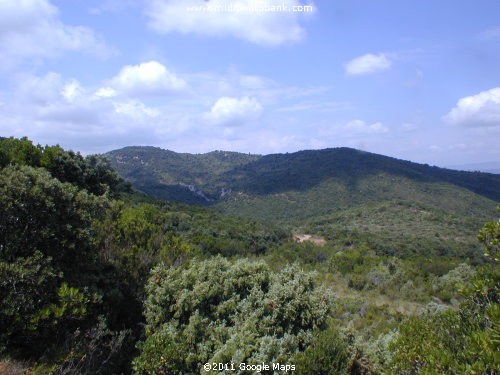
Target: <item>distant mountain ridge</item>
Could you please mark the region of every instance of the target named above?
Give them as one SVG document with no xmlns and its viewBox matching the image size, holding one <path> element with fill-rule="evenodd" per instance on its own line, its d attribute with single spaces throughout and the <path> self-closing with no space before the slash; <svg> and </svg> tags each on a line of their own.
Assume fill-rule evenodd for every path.
<svg viewBox="0 0 500 375">
<path fill-rule="evenodd" d="M 227 192 L 222 182 L 217 179 L 235 168 L 258 160 L 261 156 L 234 152 L 218 151 L 202 154 L 179 153 L 150 146 L 129 146 L 106 154 L 111 160 L 113 166 L 119 174 L 125 176 L 138 189 L 146 193 L 162 199 L 178 201 L 189 204 L 206 204 L 215 202 L 219 197 Z"/>
<path fill-rule="evenodd" d="M 284 219 L 292 213 L 298 217 L 308 217 L 327 214 L 337 210 L 369 203 L 393 200 L 412 201 L 454 212 L 475 212 L 495 205 L 500 199 L 500 175 L 487 173 L 459 171 L 424 165 L 349 148 L 334 148 L 319 150 L 309 150 L 283 154 L 258 155 L 221 151 L 199 154 L 178 153 L 158 148 L 133 146 L 106 153 L 113 165 L 122 177 L 127 179 L 139 190 L 159 198 L 191 204 L 215 205 L 225 211 L 237 214 L 242 213 L 259 218 Z"/>
<path fill-rule="evenodd" d="M 472 163 L 457 165 L 450 165 L 446 168 L 457 170 L 466 171 L 478 171 L 487 173 L 500 174 L 500 162 L 495 162 L 491 161 L 493 162 L 488 162 Z"/>
</svg>

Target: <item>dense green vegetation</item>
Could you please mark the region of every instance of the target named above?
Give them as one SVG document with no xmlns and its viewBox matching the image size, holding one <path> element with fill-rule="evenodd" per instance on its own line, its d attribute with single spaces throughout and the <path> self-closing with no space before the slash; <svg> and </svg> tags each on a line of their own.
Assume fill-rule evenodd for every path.
<svg viewBox="0 0 500 375">
<path fill-rule="evenodd" d="M 499 195 L 496 175 L 441 175 L 442 169 L 426 175 L 429 168 L 382 157 L 374 165 L 360 154 L 355 161 L 361 172 L 352 171 L 353 185 L 345 185 L 340 175 L 349 176 L 349 149 L 293 154 L 290 160 L 310 170 L 308 182 L 284 178 L 285 156 L 266 157 L 217 152 L 206 155 L 174 154 L 166 159 L 177 168 L 172 181 L 188 174 L 214 186 L 215 198 L 221 176 L 238 181 L 263 181 L 235 198 L 248 203 L 247 211 L 238 211 L 241 202 L 231 206 L 235 191 L 219 202 L 221 210 L 158 200 L 132 190 L 103 156 L 84 156 L 58 147 L 34 145 L 27 139 L 4 138 L 0 140 L 0 373 L 71 374 L 154 374 L 221 373 L 225 371 L 202 369 L 205 363 L 234 363 L 236 373 L 253 374 L 261 364 L 293 365 L 298 374 L 494 374 L 500 371 L 499 345 L 500 339 L 498 243 L 500 233 L 491 198 Z M 290 191 L 281 191 L 275 186 L 270 195 L 258 189 L 281 183 Z M 334 164 L 346 166 L 342 173 L 330 170 L 332 154 L 337 158 Z M 277 370 L 261 368 L 263 375 Z M 310 167 L 313 158 L 319 169 Z M 193 167 L 182 171 L 188 161 Z"/>
<path fill-rule="evenodd" d="M 370 203 L 399 199 L 435 207 L 450 213 L 464 214 L 469 212 L 482 213 L 492 209 L 492 201 L 500 200 L 500 177 L 494 174 L 457 171 L 413 163 L 384 156 L 347 148 L 330 149 L 261 156 L 219 151 L 206 154 L 182 154 L 151 147 L 127 147 L 107 154 L 121 176 L 131 181 L 136 188 L 157 197 L 186 203 L 215 204 L 231 213 L 262 219 L 302 219 Z"/>
<path fill-rule="evenodd" d="M 401 325 L 398 338 L 391 343 L 391 348 L 394 352 L 390 365 L 393 370 L 398 373 L 484 374 L 495 374 L 500 370 L 500 303 L 499 289 L 500 279 L 498 274 L 483 273 L 473 281 L 467 293 L 467 298 L 456 310 L 448 309 L 433 313 L 429 312 L 421 316 L 410 318 Z"/>
<path fill-rule="evenodd" d="M 233 152 L 216 151 L 205 154 L 197 154 L 177 153 L 153 147 L 127 147 L 120 150 L 113 151 L 106 154 L 112 162 L 113 166 L 120 174 L 133 183 L 136 188 L 156 197 L 185 203 L 202 205 L 210 203 L 219 198 L 224 187 L 217 180 L 219 176 L 239 165 L 244 165 L 258 159 L 259 155 L 250 155 Z M 192 191 L 188 188 L 192 185 Z"/>
<path fill-rule="evenodd" d="M 303 272 L 296 266 L 291 266 L 273 274 L 264 262 L 251 262 L 240 260 L 234 263 L 218 257 L 202 262 L 194 262 L 187 268 L 170 268 L 160 265 L 153 270 L 147 288 L 147 299 L 145 305 L 147 339 L 140 345 L 142 352 L 135 362 L 135 371 L 140 374 L 148 374 L 158 372 L 186 374 L 199 372 L 202 363 L 243 363 L 253 366 L 271 362 L 290 364 L 296 352 L 304 349 L 311 339 L 313 329 L 324 325 L 330 306 L 327 291 L 316 289 L 311 275 Z M 236 368 L 235 373 L 242 374 L 250 372 Z"/>
<path fill-rule="evenodd" d="M 135 187 L 161 198 L 173 199 L 179 202 L 212 205 L 227 215 L 290 225 L 308 233 L 316 234 L 340 245 L 348 240 L 366 244 L 379 254 L 403 257 L 426 256 L 430 254 L 444 256 L 448 255 L 477 262 L 482 260 L 483 251 L 475 236 L 484 223 L 494 217 L 494 208 L 500 197 L 500 177 L 494 174 L 463 172 L 422 165 L 374 154 L 344 148 L 260 156 L 221 152 L 198 155 L 182 154 L 149 147 L 129 147 L 107 154 L 123 178 L 130 178 Z"/>
<path fill-rule="evenodd" d="M 102 218 L 110 203 L 110 196 L 118 193 L 119 178 L 107 164 L 94 163 L 97 157 L 84 158 L 77 154 L 69 153 L 57 147 L 33 146 L 29 140 L 1 140 L 4 165 L 0 175 L 0 296 L 1 350 L 15 358 L 46 359 L 62 371 L 77 363 L 85 363 L 84 370 L 90 372 L 103 366 L 102 358 L 109 358 L 103 370 L 111 372 L 128 365 L 123 353 L 131 355 L 133 347 L 127 342 L 136 329 L 133 323 L 140 315 L 140 306 L 136 303 L 126 275 L 111 264 L 101 261 L 100 249 L 96 246 L 94 222 Z M 99 353 L 90 361 L 83 361 L 89 354 L 86 350 L 95 350 L 94 345 L 99 345 Z M 99 342 L 88 346 L 85 341 L 93 335 Z M 60 179 L 53 177 L 60 174 L 62 169 L 68 171 Z M 60 153 L 62 158 L 53 156 Z"/>
</svg>

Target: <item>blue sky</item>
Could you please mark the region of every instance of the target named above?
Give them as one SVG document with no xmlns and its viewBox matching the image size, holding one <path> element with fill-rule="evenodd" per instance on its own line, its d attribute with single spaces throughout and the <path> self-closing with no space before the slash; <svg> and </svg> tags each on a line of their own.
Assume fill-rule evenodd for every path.
<svg viewBox="0 0 500 375">
<path fill-rule="evenodd" d="M 41 144 L 56 144 L 86 153 L 103 152 L 129 145 L 152 145 L 180 152 L 199 153 L 220 149 L 263 154 L 346 146 L 433 165 L 448 166 L 500 161 L 500 2 L 496 0 L 460 1 L 394 0 L 238 0 L 0 0 L 0 134 L 4 136 L 26 136 Z M 285 6 L 291 11 L 188 11 L 187 6 L 225 6 Z M 293 11 L 294 7 L 311 6 L 313 11 Z"/>
</svg>

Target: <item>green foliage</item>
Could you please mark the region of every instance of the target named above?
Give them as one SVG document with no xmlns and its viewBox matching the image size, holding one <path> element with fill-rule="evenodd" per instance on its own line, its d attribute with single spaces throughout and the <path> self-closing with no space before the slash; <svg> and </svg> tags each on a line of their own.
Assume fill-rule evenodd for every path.
<svg viewBox="0 0 500 375">
<path fill-rule="evenodd" d="M 0 247 L 1 251 L 0 256 L 2 260 L 12 261 L 18 257 L 26 257 L 32 255 L 36 249 L 52 259 L 53 263 L 63 270 L 73 269 L 80 262 L 85 262 L 90 255 L 93 234 L 92 221 L 99 217 L 109 202 L 104 197 L 100 198 L 78 189 L 73 185 L 62 183 L 43 170 L 25 166 L 9 166 L 0 171 Z"/>
<path fill-rule="evenodd" d="M 152 373 L 159 371 L 178 373 L 200 372 L 200 363 L 213 362 L 229 362 L 255 364 L 274 361 L 289 363 L 296 351 L 305 349 L 311 338 L 312 330 L 323 325 L 330 305 L 328 296 L 325 291 L 316 288 L 312 276 L 292 266 L 273 274 L 265 263 L 240 260 L 233 263 L 219 257 L 204 261 L 194 261 L 187 267 L 168 268 L 160 265 L 153 270 L 147 288 L 148 297 L 145 304 L 147 339 L 140 345 L 141 355 L 133 362 L 137 373 Z"/>
<path fill-rule="evenodd" d="M 102 195 L 106 193 L 116 194 L 118 191 L 127 189 L 126 185 L 123 181 L 111 167 L 110 161 L 102 156 L 96 155 L 91 155 L 84 158 L 78 153 L 71 151 L 66 151 L 58 146 L 47 147 L 46 145 L 42 159 L 42 167 L 46 168 L 53 176 L 63 182 L 69 182 L 89 191 L 91 193 L 97 195 Z"/>
<path fill-rule="evenodd" d="M 469 259 L 477 264 L 483 262 L 482 252 L 476 238 L 477 232 L 487 218 L 484 213 L 478 214 L 449 213 L 431 206 L 406 202 L 398 201 L 370 204 L 340 211 L 309 221 L 307 231 L 323 237 L 341 249 L 345 247 L 361 246 L 375 251 L 377 255 L 395 256 L 407 258 L 422 257 L 459 257 L 463 259 Z"/>
<path fill-rule="evenodd" d="M 1 318 L 9 329 L 2 329 L 2 335 L 6 336 L 5 345 L 13 350 L 28 351 L 32 356 L 62 342 L 66 334 L 92 319 L 89 308 L 93 308 L 103 299 L 109 303 L 106 291 L 91 280 L 98 257 L 93 241 L 94 232 L 93 223 L 107 207 L 109 201 L 104 197 L 97 197 L 68 183 L 62 183 L 44 170 L 25 166 L 8 166 L 0 171 L 0 283 L 2 287 Z"/>
<path fill-rule="evenodd" d="M 121 176 L 129 178 L 138 189 L 161 198 L 192 204 L 214 205 L 226 214 L 272 222 L 291 223 L 307 227 L 306 232 L 324 237 L 333 244 L 344 248 L 346 242 L 355 242 L 376 251 L 378 255 L 405 257 L 459 257 L 477 264 L 484 262 L 481 249 L 475 238 L 479 229 L 491 216 L 492 199 L 499 199 L 500 179 L 496 175 L 454 171 L 417 164 L 345 148 L 301 152 L 290 154 L 261 156 L 218 152 L 199 155 L 182 154 L 149 147 L 128 147 L 108 154 Z M 209 254 L 239 255 L 246 252 L 239 242 L 203 231 L 196 234 L 203 251 Z M 258 238 L 253 253 L 262 253 Z"/>
<path fill-rule="evenodd" d="M 343 251 L 337 251 L 329 260 L 329 270 L 333 272 L 338 272 L 343 275 L 363 272 L 367 272 L 368 269 L 377 262 L 379 258 L 374 255 L 368 248 L 364 246 L 354 247 L 348 249 L 348 248 Z"/>
<path fill-rule="evenodd" d="M 399 334 L 397 330 L 391 330 L 386 333 L 380 334 L 378 337 L 363 341 L 360 346 L 365 357 L 374 369 L 374 373 L 387 373 L 388 365 L 392 360 L 393 352 L 389 347 L 397 338 Z"/>
<path fill-rule="evenodd" d="M 162 199 L 177 201 L 190 204 L 206 205 L 220 197 L 222 190 L 227 186 L 219 181 L 220 176 L 239 165 L 244 165 L 257 159 L 261 156 L 232 152 L 216 151 L 205 154 L 194 154 L 178 153 L 153 147 L 127 147 L 106 154 L 111 159 L 114 166 L 121 176 L 131 181 L 135 188 Z M 203 194 L 199 194 L 200 190 L 195 189 L 202 184 Z M 189 189 L 189 184 L 194 188 L 194 192 Z"/>
<path fill-rule="evenodd" d="M 302 220 L 332 213 L 338 210 L 365 206 L 372 203 L 390 202 L 396 199 L 420 204 L 458 215 L 471 214 L 482 216 L 499 196 L 500 180 L 498 176 L 490 174 L 453 171 L 409 162 L 346 148 L 341 148 L 262 156 L 223 152 L 196 155 L 182 154 L 150 147 L 128 147 L 107 154 L 122 177 L 129 178 L 136 188 L 159 198 L 191 204 L 215 204 L 226 212 L 235 215 L 270 221 Z"/>
<path fill-rule="evenodd" d="M 225 213 L 204 207 L 184 206 L 129 192 L 120 195 L 122 201 L 114 200 L 126 187 L 104 158 L 67 151 L 58 146 L 35 146 L 29 139 L 0 138 L 0 353 L 13 361 L 0 362 L 0 370 L 31 366 L 34 373 L 129 374 L 132 357 L 136 373 L 199 373 L 204 362 L 228 362 L 254 364 L 277 362 L 295 364 L 299 373 L 370 373 L 371 369 L 391 373 L 493 374 L 500 371 L 498 274 L 495 263 L 484 258 L 475 238 L 480 226 L 492 217 L 486 207 L 492 202 L 465 189 L 489 196 L 497 194 L 497 176 L 445 171 L 344 149 L 264 157 L 234 153 L 217 152 L 201 155 L 166 153 L 158 149 L 130 148 L 126 154 L 114 153 L 114 161 L 124 172 L 132 164 L 131 176 L 153 192 L 165 191 L 191 203 L 217 204 Z M 493 260 L 498 254 L 498 222 L 489 222 L 478 236 Z M 319 243 L 293 241 L 290 233 L 310 233 Z M 321 281 L 338 296 L 331 312 L 331 293 L 315 285 Z M 240 215 L 272 219 L 269 223 L 244 218 Z M 478 263 L 490 265 L 490 272 L 478 271 Z M 331 327 L 354 333 L 344 337 Z M 320 271 L 313 274 L 302 271 L 300 267 Z M 146 321 L 141 320 L 141 300 Z M 326 320 L 333 322 L 325 332 Z"/>
<path fill-rule="evenodd" d="M 134 277 L 139 283 L 144 283 L 149 270 L 157 263 L 162 262 L 170 265 L 182 263 L 195 252 L 193 247 L 174 234 L 175 219 L 172 215 L 152 204 L 142 204 L 138 206 L 126 206 L 121 202 L 114 202 L 105 219 L 98 224 L 98 241 L 106 259 L 114 263 L 121 269 Z"/>
<path fill-rule="evenodd" d="M 220 254 L 225 256 L 250 255 L 260 255 L 266 253 L 269 249 L 277 246 L 290 238 L 289 232 L 277 226 L 252 220 L 223 217 L 215 214 L 195 215 L 192 219 L 191 228 L 187 234 L 198 247 L 206 254 L 215 255 Z"/>
<path fill-rule="evenodd" d="M 316 334 L 310 346 L 303 352 L 298 354 L 295 359 L 296 370 L 294 373 L 298 375 L 336 375 L 349 374 L 352 360 L 350 351 L 345 339 L 343 339 L 338 331 L 332 328 L 330 328 L 322 332 Z"/>
<path fill-rule="evenodd" d="M 18 139 L 12 137 L 10 138 L 0 138 L 0 152 L 3 156 L 0 158 L 3 160 L 0 166 L 1 167 L 8 165 L 9 163 L 21 165 L 27 165 L 35 167 L 39 167 L 42 159 L 43 148 L 39 145 L 36 146 L 26 137 Z"/>
<path fill-rule="evenodd" d="M 288 238 L 288 233 L 280 228 L 250 220 L 241 220 L 225 217 L 209 210 L 163 205 L 158 202 L 133 204 L 115 201 L 104 219 L 97 224 L 98 230 L 97 241 L 104 257 L 135 277 L 141 283 L 145 283 L 147 275 L 152 267 L 160 262 L 170 265 L 180 264 L 197 254 L 230 256 L 265 253 L 269 248 L 274 247 Z"/>
<path fill-rule="evenodd" d="M 59 321 L 78 320 L 83 319 L 87 312 L 87 303 L 90 301 L 88 297 L 77 289 L 73 287 L 69 287 L 67 283 L 64 283 L 58 288 L 57 293 L 58 299 L 57 303 L 53 303 L 41 310 L 38 315 L 31 321 L 36 324 L 43 321 L 51 320 L 56 325 Z"/>
<path fill-rule="evenodd" d="M 43 147 L 39 145 L 35 146 L 31 141 L 25 137 L 20 139 L 12 138 L 8 138 L 0 139 L 0 169 L 10 164 L 15 165 L 24 165 L 34 167 L 42 167 L 48 171 L 52 176 L 62 182 L 68 182 L 95 195 L 101 195 L 108 193 L 115 195 L 121 191 L 126 191 L 130 190 L 130 185 L 124 182 L 112 168 L 109 160 L 102 156 L 96 155 L 92 155 L 85 157 L 78 153 L 71 151 L 67 151 L 59 146 L 47 146 Z"/>
<path fill-rule="evenodd" d="M 477 272 L 472 267 L 466 264 L 462 263 L 455 268 L 450 271 L 446 274 L 442 276 L 437 279 L 433 286 L 434 291 L 437 293 L 437 297 L 446 302 L 450 302 L 451 298 L 460 298 L 459 290 L 463 288 L 470 283 L 475 276 Z"/>
<path fill-rule="evenodd" d="M 0 353 L 9 346 L 24 346 L 36 336 L 37 318 L 43 309 L 47 308 L 52 303 L 56 301 L 56 293 L 57 285 L 61 275 L 57 274 L 51 265 L 51 259 L 44 256 L 37 250 L 33 255 L 25 258 L 21 257 L 11 261 L 0 260 Z"/>
<path fill-rule="evenodd" d="M 391 363 L 391 368 L 397 373 L 417 374 L 424 373 L 455 374 L 490 374 L 497 373 L 500 369 L 500 318 L 499 297 L 500 277 L 498 272 L 482 272 L 477 278 L 470 289 L 468 300 L 462 304 L 457 311 L 450 309 L 408 319 L 400 328 L 398 337 L 390 347 L 394 354 Z"/>
<path fill-rule="evenodd" d="M 38 360 L 43 357 L 50 362 L 58 362 L 57 354 L 76 330 L 88 332 L 95 323 L 99 314 L 105 316 L 111 327 L 135 326 L 139 319 L 136 296 L 132 295 L 127 275 L 102 260 L 96 241 L 96 223 L 110 207 L 109 192 L 112 185 L 106 176 L 108 166 L 104 166 L 101 175 L 98 159 L 84 159 L 78 154 L 67 153 L 58 147 L 34 147 L 29 140 L 1 139 L 0 147 L 7 160 L 0 173 L 0 351 L 16 358 Z M 85 169 L 64 169 L 59 178 L 53 178 L 58 173 L 53 169 L 52 174 L 47 170 L 57 165 L 51 156 L 68 154 L 74 159 L 67 161 L 66 166 L 76 166 L 78 160 L 93 167 Z M 95 190 L 87 183 L 105 189 Z M 90 170 L 98 173 L 92 177 Z M 81 186 L 82 181 L 88 185 Z"/>
<path fill-rule="evenodd" d="M 480 242 L 484 245 L 485 249 L 485 256 L 494 260 L 495 261 L 499 261 L 498 254 L 500 251 L 500 220 L 486 223 L 479 233 L 478 238 Z M 497 211 L 500 212 L 500 205 L 497 206 Z"/>
<path fill-rule="evenodd" d="M 128 359 L 125 354 L 131 354 L 130 345 L 131 332 L 129 330 L 115 331 L 110 330 L 104 318 L 99 316 L 97 324 L 85 331 L 76 330 L 67 340 L 65 344 L 65 353 L 52 370 L 55 374 L 83 374 L 87 375 L 100 374 L 117 374 L 122 372 L 127 366 Z"/>
</svg>

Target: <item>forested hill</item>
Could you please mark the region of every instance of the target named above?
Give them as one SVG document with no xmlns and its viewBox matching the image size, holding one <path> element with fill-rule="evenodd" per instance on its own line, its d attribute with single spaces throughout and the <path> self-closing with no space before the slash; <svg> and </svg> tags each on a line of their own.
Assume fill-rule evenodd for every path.
<svg viewBox="0 0 500 375">
<path fill-rule="evenodd" d="M 129 180 L 136 188 L 159 198 L 193 204 L 214 204 L 229 212 L 267 219 L 282 219 L 292 216 L 302 218 L 328 214 L 337 210 L 370 203 L 398 200 L 428 205 L 456 213 L 466 213 L 494 206 L 492 201 L 500 201 L 500 175 L 477 172 L 465 172 L 429 166 L 348 148 L 338 148 L 261 156 L 231 152 L 217 151 L 205 154 L 182 154 L 151 147 L 129 147 L 107 153 L 111 159 L 112 164 L 122 177 Z"/>
<path fill-rule="evenodd" d="M 171 185 L 195 197 L 205 193 L 213 207 L 185 205 L 155 199 L 131 189 L 102 155 L 84 155 L 55 146 L 34 145 L 29 139 L 0 138 L 0 374 L 195 374 L 207 372 L 203 364 L 235 363 L 235 374 L 259 373 L 269 375 L 279 372 L 272 368 L 264 369 L 262 364 L 279 363 L 300 375 L 379 374 L 427 373 L 446 374 L 498 374 L 499 279 L 498 268 L 500 221 L 489 219 L 496 202 L 467 188 L 494 195 L 498 186 L 498 175 L 464 174 L 472 179 L 453 183 L 459 174 L 348 149 L 298 152 L 294 154 L 261 156 L 219 152 L 202 155 L 178 154 L 152 148 L 131 148 L 115 162 L 123 168 L 134 163 L 136 176 L 149 174 L 160 190 Z M 277 222 L 253 220 L 260 216 Z"/>
<path fill-rule="evenodd" d="M 113 166 L 118 172 L 122 176 L 133 183 L 134 187 L 146 193 L 162 199 L 177 201 L 190 204 L 205 204 L 218 198 L 220 192 L 226 185 L 223 176 L 230 175 L 230 170 L 259 160 L 262 156 L 232 152 L 216 151 L 204 154 L 179 153 L 154 147 L 147 147 L 131 146 L 110 152 L 106 154 L 111 160 Z"/>
</svg>

